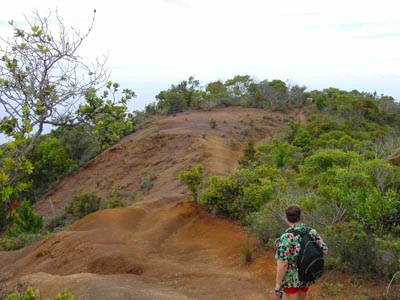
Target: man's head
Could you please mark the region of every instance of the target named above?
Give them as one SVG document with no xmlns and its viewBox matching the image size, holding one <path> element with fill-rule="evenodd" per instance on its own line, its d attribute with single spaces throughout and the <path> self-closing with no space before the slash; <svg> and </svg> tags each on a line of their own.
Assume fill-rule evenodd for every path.
<svg viewBox="0 0 400 300">
<path fill-rule="evenodd" d="M 300 221 L 301 219 L 301 210 L 299 206 L 295 204 L 291 204 L 293 205 L 289 205 L 286 209 L 286 216 L 287 220 L 291 223 L 295 223 Z"/>
</svg>

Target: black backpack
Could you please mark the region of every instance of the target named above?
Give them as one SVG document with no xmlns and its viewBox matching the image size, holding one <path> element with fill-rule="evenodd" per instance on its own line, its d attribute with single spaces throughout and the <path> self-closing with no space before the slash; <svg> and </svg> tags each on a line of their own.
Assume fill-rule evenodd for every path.
<svg viewBox="0 0 400 300">
<path fill-rule="evenodd" d="M 288 231 L 296 235 L 300 235 L 300 251 L 297 263 L 299 274 L 299 278 L 301 282 L 310 282 L 315 280 L 321 277 L 323 273 L 324 263 L 323 253 L 323 249 L 317 244 L 317 240 L 313 239 L 309 234 L 311 228 L 307 228 L 303 231 L 293 229 Z"/>
</svg>

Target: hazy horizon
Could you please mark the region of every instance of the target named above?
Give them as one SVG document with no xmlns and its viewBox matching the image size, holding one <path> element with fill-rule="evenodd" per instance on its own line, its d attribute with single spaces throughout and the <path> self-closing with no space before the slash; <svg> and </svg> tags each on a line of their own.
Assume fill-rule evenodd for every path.
<svg viewBox="0 0 400 300">
<path fill-rule="evenodd" d="M 89 26 L 95 8 L 97 12 L 93 30 L 81 47 L 81 55 L 91 61 L 103 55 L 109 55 L 107 66 L 111 72 L 110 80 L 120 83 L 122 87 L 134 90 L 138 97 L 129 105 L 130 109 L 143 109 L 145 105 L 155 101 L 155 94 L 193 75 L 203 85 L 216 80 L 226 80 L 238 75 L 249 75 L 256 79 L 279 79 L 306 87 L 310 90 L 334 87 L 344 90 L 353 90 L 388 95 L 400 100 L 400 23 L 396 0 L 368 1 L 355 0 L 351 1 L 288 0 L 282 1 L 258 0 L 201 0 L 98 1 L 22 0 L 8 3 L 0 12 L 0 36 L 4 38 L 13 34 L 7 22 L 12 19 L 19 24 L 24 24 L 24 15 L 29 19 L 35 9 L 43 16 L 56 11 L 65 25 L 83 31 Z"/>
</svg>

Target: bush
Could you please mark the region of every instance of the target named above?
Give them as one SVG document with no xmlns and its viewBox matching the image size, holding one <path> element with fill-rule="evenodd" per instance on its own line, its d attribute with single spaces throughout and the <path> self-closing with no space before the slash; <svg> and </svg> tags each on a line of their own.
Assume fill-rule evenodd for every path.
<svg viewBox="0 0 400 300">
<path fill-rule="evenodd" d="M 301 169 L 305 174 L 309 176 L 313 176 L 322 173 L 326 171 L 332 167 L 346 167 L 350 166 L 353 162 L 362 160 L 362 156 L 354 152 L 346 152 L 341 150 L 331 149 L 320 151 L 310 156 L 305 159 L 304 164 Z"/>
<path fill-rule="evenodd" d="M 217 121 L 214 119 L 210 119 L 209 122 L 210 127 L 213 129 L 215 129 L 217 126 Z"/>
<path fill-rule="evenodd" d="M 289 157 L 289 152 L 280 144 L 278 144 L 275 150 L 274 155 L 274 159 L 275 163 L 278 168 L 284 167 L 288 165 Z"/>
<path fill-rule="evenodd" d="M 54 217 L 49 219 L 46 224 L 45 226 L 45 230 L 53 232 L 57 230 L 57 229 L 61 229 L 67 227 L 72 221 L 67 218 L 67 214 L 66 213 L 62 213 L 62 214 L 54 216 Z"/>
<path fill-rule="evenodd" d="M 337 224 L 328 228 L 325 238 L 329 247 L 329 254 L 327 258 L 327 267 L 333 267 L 337 270 L 361 274 L 373 274 L 390 279 L 396 272 L 400 270 L 400 239 L 390 235 L 386 235 L 382 237 L 378 237 L 374 234 L 366 232 L 361 224 L 355 222 L 347 223 Z"/>
<path fill-rule="evenodd" d="M 0 240 L 0 251 L 14 251 L 25 247 L 34 242 L 42 239 L 44 237 L 40 234 L 22 233 L 15 237 L 6 236 L 1 239 Z"/>
<path fill-rule="evenodd" d="M 374 256 L 373 264 L 375 268 L 376 273 L 390 279 L 394 274 L 400 270 L 400 239 L 390 235 L 387 235 L 381 238 L 375 238 L 374 243 L 374 248 L 371 250 L 374 252 Z"/>
<path fill-rule="evenodd" d="M 250 232 L 259 238 L 262 242 L 264 246 L 271 247 L 276 239 L 278 237 L 283 233 L 284 228 L 278 221 L 275 215 L 267 208 L 263 208 L 263 210 L 251 214 L 247 216 L 246 221 L 247 226 Z"/>
<path fill-rule="evenodd" d="M 210 177 L 209 182 L 208 188 L 204 192 L 200 199 L 200 203 L 206 207 L 209 211 L 222 214 L 230 217 L 236 219 L 240 219 L 241 213 L 237 205 L 237 201 L 243 194 L 242 188 L 239 184 L 235 175 L 233 174 L 226 178 L 214 176 Z"/>
<path fill-rule="evenodd" d="M 139 186 L 142 191 L 146 192 L 150 190 L 153 186 L 154 185 L 154 181 L 157 177 L 152 172 L 150 168 L 145 168 L 141 170 L 140 174 L 142 178 L 142 180 Z"/>
<path fill-rule="evenodd" d="M 23 200 L 21 203 L 19 208 L 11 211 L 11 218 L 13 223 L 11 227 L 7 228 L 6 235 L 10 237 L 17 237 L 18 235 L 27 233 L 36 234 L 42 230 L 43 222 L 42 216 L 35 214 L 29 201 Z"/>
<path fill-rule="evenodd" d="M 248 241 L 242 245 L 242 247 L 241 252 L 243 257 L 244 263 L 247 264 L 252 262 L 253 258 L 253 248 L 250 242 Z"/>
<path fill-rule="evenodd" d="M 187 170 L 182 171 L 179 175 L 179 180 L 185 184 L 186 184 L 188 188 L 192 194 L 195 202 L 199 201 L 198 200 L 199 190 L 202 183 L 203 185 L 204 179 L 204 173 L 202 165 L 199 164 Z"/>
<path fill-rule="evenodd" d="M 55 182 L 56 182 L 68 174 L 76 165 L 74 161 L 70 156 L 67 150 L 58 139 L 50 135 L 46 135 L 41 138 L 40 143 L 36 145 L 28 157 L 32 163 L 33 167 L 33 171 L 29 178 L 32 182 L 31 194 L 28 196 L 36 196 L 40 195 L 50 187 Z"/>
<path fill-rule="evenodd" d="M 18 291 L 8 294 L 6 297 L 7 300 L 39 300 L 40 298 L 39 290 L 35 289 L 34 289 L 31 287 L 27 287 L 25 291 L 22 293 L 18 292 Z"/>
<path fill-rule="evenodd" d="M 77 219 L 83 218 L 83 217 L 100 209 L 100 204 L 101 200 L 98 196 L 93 193 L 81 194 L 75 193 L 72 200 L 71 204 L 67 207 L 66 212 L 71 214 Z"/>
<path fill-rule="evenodd" d="M 244 149 L 243 154 L 239 159 L 239 165 L 241 165 L 243 167 L 250 167 L 255 161 L 257 152 L 255 148 L 255 144 L 254 141 L 249 141 L 246 149 Z"/>
<path fill-rule="evenodd" d="M 374 272 L 373 262 L 375 258 L 372 250 L 374 245 L 374 240 L 375 236 L 366 232 L 361 224 L 354 221 L 349 223 L 339 223 L 328 227 L 324 239 L 327 243 L 329 248 L 329 254 L 327 257 L 327 267 L 333 267 L 337 270 L 360 274 L 366 274 Z"/>
<path fill-rule="evenodd" d="M 63 290 L 63 291 L 57 294 L 54 298 L 54 300 L 72 300 L 74 299 L 74 295 L 66 289 Z"/>
<path fill-rule="evenodd" d="M 39 290 L 31 287 L 28 287 L 22 292 L 17 291 L 6 295 L 6 300 L 39 300 L 41 299 Z M 63 291 L 55 295 L 56 296 L 52 299 L 55 300 L 72 300 L 74 299 L 74 295 L 66 289 L 63 290 Z"/>
<path fill-rule="evenodd" d="M 101 207 L 103 209 L 107 209 L 119 207 L 124 207 L 128 204 L 124 194 L 121 191 L 114 189 L 112 190 L 111 190 L 108 196 L 102 204 Z"/>
</svg>

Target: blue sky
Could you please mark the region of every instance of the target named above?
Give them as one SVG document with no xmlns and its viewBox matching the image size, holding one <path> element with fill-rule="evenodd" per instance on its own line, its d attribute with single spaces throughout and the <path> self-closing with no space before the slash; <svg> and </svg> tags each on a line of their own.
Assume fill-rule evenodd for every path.
<svg viewBox="0 0 400 300">
<path fill-rule="evenodd" d="M 23 14 L 29 16 L 32 10 L 46 13 L 57 8 L 61 19 L 68 25 L 82 30 L 90 24 L 93 8 L 97 10 L 96 22 L 92 33 L 83 45 L 81 54 L 89 60 L 94 60 L 96 56 L 109 55 L 108 66 L 111 72 L 111 79 L 136 92 L 138 98 L 131 103 L 131 109 L 142 109 L 146 103 L 154 102 L 154 96 L 160 91 L 193 75 L 203 84 L 219 79 L 226 80 L 238 74 L 251 76 L 257 79 L 279 79 L 306 86 L 310 89 L 321 89 L 334 86 L 345 90 L 357 89 L 361 91 L 390 95 L 400 101 L 400 14 L 395 0 L 370 1 L 344 0 L 329 1 L 317 0 L 135 0 L 126 1 L 58 0 L 20 0 L 8 2 L 0 12 L 0 35 L 4 37 L 11 33 L 6 23 L 10 18 L 23 23 Z"/>
</svg>

